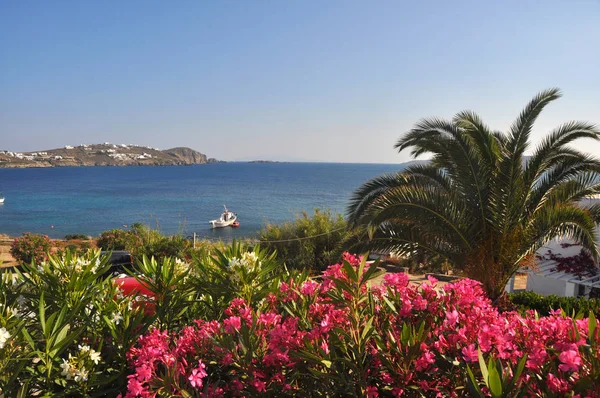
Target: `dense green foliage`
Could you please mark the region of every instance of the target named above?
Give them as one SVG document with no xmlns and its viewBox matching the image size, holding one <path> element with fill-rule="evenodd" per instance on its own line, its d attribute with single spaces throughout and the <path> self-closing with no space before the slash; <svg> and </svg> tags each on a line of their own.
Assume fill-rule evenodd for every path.
<svg viewBox="0 0 600 398">
<path fill-rule="evenodd" d="M 395 147 L 400 151 L 410 148 L 412 156 L 431 155 L 431 161 L 425 164 L 413 164 L 399 173 L 381 176 L 367 182 L 354 193 L 349 209 L 349 220 L 352 226 L 362 226 L 366 231 L 365 243 L 357 249 L 392 250 L 409 256 L 427 252 L 442 256 L 467 276 L 482 282 L 489 296 L 495 298 L 501 295 L 508 280 L 520 267 L 533 259 L 534 252 L 553 237 L 566 235 L 581 243 L 594 257 L 598 257 L 596 223 L 600 222 L 600 204 L 582 208 L 578 203 L 584 198 L 600 193 L 600 160 L 568 146 L 578 138 L 600 139 L 600 131 L 595 125 L 584 122 L 569 122 L 551 131 L 533 151 L 530 157 L 525 157 L 534 123 L 545 106 L 561 96 L 558 89 L 550 89 L 539 94 L 528 104 L 506 133 L 494 131 L 484 124 L 478 115 L 469 111 L 460 112 L 450 121 L 434 118 L 422 120 L 396 142 Z"/>
<path fill-rule="evenodd" d="M 122 250 L 129 250 L 137 246 L 140 242 L 136 235 L 129 231 L 118 229 L 114 229 L 112 230 L 106 231 L 101 234 L 97 241 L 98 247 L 102 249 L 107 251 Z"/>
<path fill-rule="evenodd" d="M 335 215 L 329 210 L 315 210 L 312 216 L 305 212 L 298 216 L 296 220 L 278 225 L 268 225 L 259 232 L 260 247 L 276 254 L 280 262 L 284 263 L 291 269 L 302 269 L 306 267 L 313 270 L 322 271 L 329 265 L 337 262 L 343 250 L 342 244 L 349 234 L 346 223 L 341 215 Z"/>
<path fill-rule="evenodd" d="M 600 299 L 589 299 L 582 297 L 561 297 L 554 295 L 545 296 L 531 291 L 524 292 L 514 293 L 509 295 L 510 301 L 522 310 L 535 310 L 541 315 L 548 315 L 551 310 L 563 310 L 569 315 L 573 315 L 582 314 L 586 315 L 592 312 L 598 317 L 600 317 Z"/>
<path fill-rule="evenodd" d="M 159 261 L 167 257 L 188 258 L 191 254 L 191 243 L 186 239 L 180 235 L 168 236 L 163 235 L 157 230 L 152 229 L 142 224 L 137 223 L 132 225 L 131 229 L 127 231 L 118 229 L 103 232 L 98 239 L 98 247 L 104 250 L 125 250 L 130 251 L 137 261 L 141 261 L 144 256 L 151 258 L 153 257 Z"/>
<path fill-rule="evenodd" d="M 49 238 L 45 235 L 34 234 L 30 233 L 24 233 L 22 236 L 14 240 L 10 250 L 11 255 L 16 259 L 19 264 L 28 264 L 32 262 L 40 262 L 47 259 L 47 253 L 50 251 L 51 245 Z"/>
<path fill-rule="evenodd" d="M 67 234 L 64 239 L 68 241 L 69 240 L 87 240 L 88 238 L 86 235 L 82 234 Z"/>
<path fill-rule="evenodd" d="M 129 233 L 135 238 L 131 240 L 138 243 L 127 246 L 127 250 L 131 251 L 138 261 L 145 256 L 149 258 L 153 257 L 160 261 L 166 257 L 188 258 L 190 254 L 191 243 L 181 235 L 167 236 L 163 235 L 157 230 L 152 229 L 142 224 L 137 223 L 132 225 L 132 229 Z"/>
<path fill-rule="evenodd" d="M 122 297 L 111 279 L 104 279 L 100 277 L 107 268 L 107 259 L 101 259 L 98 250 L 80 258 L 66 251 L 64 257 L 50 256 L 46 262 L 23 265 L 23 271 L 16 274 L 5 272 L 0 277 L 0 326 L 4 328 L 10 337 L 0 357 L 0 390 L 10 396 L 32 396 L 42 391 L 47 396 L 116 396 L 123 388 L 127 380 L 127 350 L 151 324 L 153 318 L 146 315 L 133 297 Z"/>
</svg>

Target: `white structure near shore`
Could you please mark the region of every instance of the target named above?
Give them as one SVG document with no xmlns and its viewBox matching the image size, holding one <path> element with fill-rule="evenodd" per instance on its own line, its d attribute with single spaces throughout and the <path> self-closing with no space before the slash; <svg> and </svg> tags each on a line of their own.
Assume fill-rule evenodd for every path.
<svg viewBox="0 0 600 398">
<path fill-rule="evenodd" d="M 559 255 L 563 258 L 578 256 L 582 250 L 582 246 L 569 239 L 558 239 L 550 242 L 537 252 L 539 257 L 536 260 L 536 267 L 533 269 L 524 270 L 528 273 L 526 290 L 535 292 L 544 295 L 553 295 L 565 297 L 588 297 L 593 288 L 600 288 L 600 269 L 596 270 L 595 275 L 590 274 L 581 276 L 570 272 L 557 269 L 558 262 L 549 258 L 549 252 L 555 255 Z M 510 283 L 506 290 L 511 292 Z M 600 227 L 597 232 L 600 236 Z"/>
</svg>

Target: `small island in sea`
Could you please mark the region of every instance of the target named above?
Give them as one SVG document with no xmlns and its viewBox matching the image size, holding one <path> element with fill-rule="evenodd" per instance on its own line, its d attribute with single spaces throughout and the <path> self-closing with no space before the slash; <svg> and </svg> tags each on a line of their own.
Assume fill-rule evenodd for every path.
<svg viewBox="0 0 600 398">
<path fill-rule="evenodd" d="M 284 162 L 269 160 L 251 160 L 253 161 L 248 161 L 248 163 L 290 163 L 288 162 Z"/>
<path fill-rule="evenodd" d="M 73 146 L 67 145 L 61 148 L 32 152 L 13 152 L 5 150 L 0 150 L 0 168 L 34 168 L 72 166 L 138 166 L 149 165 L 153 166 L 207 164 L 222 162 L 213 158 L 209 158 L 204 154 L 186 147 L 179 147 L 163 150 L 146 146 L 123 144 L 113 144 L 107 143 Z"/>
</svg>

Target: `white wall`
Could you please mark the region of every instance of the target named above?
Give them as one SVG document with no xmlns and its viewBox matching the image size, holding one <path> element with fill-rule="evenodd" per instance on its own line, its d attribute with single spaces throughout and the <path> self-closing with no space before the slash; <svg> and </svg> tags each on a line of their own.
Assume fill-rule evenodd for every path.
<svg viewBox="0 0 600 398">
<path fill-rule="evenodd" d="M 550 295 L 565 296 L 566 292 L 567 283 L 566 281 L 540 275 L 533 272 L 528 275 L 527 280 L 526 291 L 532 291 L 544 295 Z"/>
</svg>

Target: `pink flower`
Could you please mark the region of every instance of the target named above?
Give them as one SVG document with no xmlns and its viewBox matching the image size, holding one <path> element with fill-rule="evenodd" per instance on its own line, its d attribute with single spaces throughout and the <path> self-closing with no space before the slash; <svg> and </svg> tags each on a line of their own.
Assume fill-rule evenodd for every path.
<svg viewBox="0 0 600 398">
<path fill-rule="evenodd" d="M 141 382 L 134 378 L 130 378 L 128 382 L 128 392 L 136 396 L 140 395 L 144 392 L 144 388 Z"/>
<path fill-rule="evenodd" d="M 321 344 L 321 349 L 326 353 L 324 354 L 329 354 L 330 351 L 329 350 L 328 343 L 324 340 Z"/>
<path fill-rule="evenodd" d="M 207 376 L 207 374 L 205 370 L 205 364 L 200 360 L 197 368 L 193 369 L 191 374 L 188 378 L 189 381 L 192 386 L 198 388 L 198 389 L 202 388 L 203 382 L 203 378 Z"/>
<path fill-rule="evenodd" d="M 574 372 L 578 371 L 581 364 L 581 359 L 578 352 L 574 350 L 565 350 L 559 356 L 559 360 L 563 363 L 559 367 L 560 370 L 564 372 L 572 371 Z"/>
<path fill-rule="evenodd" d="M 256 379 L 252 382 L 252 386 L 258 391 L 256 392 L 266 392 L 266 383 L 260 380 Z"/>
<path fill-rule="evenodd" d="M 457 323 L 458 321 L 459 315 L 457 311 L 455 310 L 451 311 L 453 312 L 446 312 L 446 322 L 447 320 L 448 324 L 453 325 Z"/>
<path fill-rule="evenodd" d="M 300 290 L 303 295 L 307 295 L 309 296 L 313 294 L 319 285 L 315 282 L 310 280 L 308 281 L 307 281 L 302 285 L 301 290 Z"/>
<path fill-rule="evenodd" d="M 238 331 L 241 327 L 241 318 L 237 316 L 231 316 L 223 321 L 223 323 L 226 333 L 233 334 L 237 329 Z"/>
<path fill-rule="evenodd" d="M 137 379 L 142 382 L 150 379 L 152 375 L 152 371 L 151 370 L 148 366 L 144 365 L 141 366 L 136 368 Z"/>
<path fill-rule="evenodd" d="M 383 285 L 391 287 L 397 290 L 401 290 L 407 286 L 409 282 L 407 275 L 403 273 L 389 273 L 384 276 L 384 280 Z"/>
<path fill-rule="evenodd" d="M 370 398 L 376 398 L 379 396 L 378 389 L 376 386 L 368 386 L 366 390 L 367 397 Z"/>
<path fill-rule="evenodd" d="M 465 347 L 461 350 L 463 357 L 466 362 L 477 362 L 478 360 L 478 352 L 475 348 L 475 344 L 470 344 L 469 346 Z"/>
</svg>

